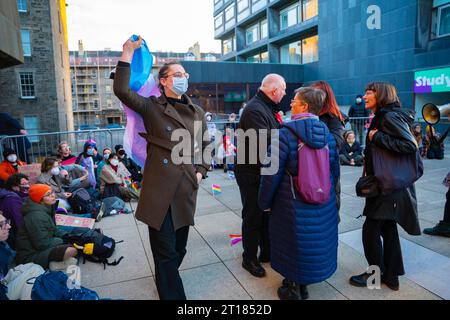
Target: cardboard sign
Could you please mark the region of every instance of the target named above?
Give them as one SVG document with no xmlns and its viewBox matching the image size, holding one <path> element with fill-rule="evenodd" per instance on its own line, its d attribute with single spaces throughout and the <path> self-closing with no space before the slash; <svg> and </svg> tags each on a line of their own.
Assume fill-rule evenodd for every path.
<svg viewBox="0 0 450 320">
<path fill-rule="evenodd" d="M 41 164 L 39 163 L 34 163 L 36 164 L 32 164 L 18 167 L 18 171 L 19 173 L 27 175 L 29 178 L 29 180 L 30 184 L 34 184 L 36 183 L 38 178 L 41 173 Z"/>
<path fill-rule="evenodd" d="M 55 215 L 56 226 L 76 227 L 93 229 L 95 223 L 95 219 L 86 218 L 70 216 L 58 214 Z"/>
</svg>

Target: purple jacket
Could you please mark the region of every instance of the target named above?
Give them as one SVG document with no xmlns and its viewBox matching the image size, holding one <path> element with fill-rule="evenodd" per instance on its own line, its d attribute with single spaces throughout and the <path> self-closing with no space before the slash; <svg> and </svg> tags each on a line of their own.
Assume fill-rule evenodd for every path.
<svg viewBox="0 0 450 320">
<path fill-rule="evenodd" d="M 23 216 L 21 212 L 21 209 L 26 197 L 24 198 L 18 195 L 17 193 L 5 190 L 6 189 L 0 189 L 0 211 L 2 211 L 5 218 L 7 219 L 11 219 L 12 223 L 12 227 L 18 230 L 22 226 L 23 222 Z"/>
</svg>

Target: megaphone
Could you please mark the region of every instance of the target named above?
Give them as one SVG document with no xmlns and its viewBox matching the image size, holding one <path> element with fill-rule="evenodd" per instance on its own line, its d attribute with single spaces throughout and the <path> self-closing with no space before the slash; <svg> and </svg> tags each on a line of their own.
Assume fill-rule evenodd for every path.
<svg viewBox="0 0 450 320">
<path fill-rule="evenodd" d="M 440 120 L 441 116 L 446 116 L 450 114 L 450 104 L 448 104 L 440 106 L 435 106 L 437 105 L 430 103 L 428 103 L 423 106 L 422 113 L 423 118 L 427 124 L 431 125 L 432 126 L 437 124 Z"/>
</svg>

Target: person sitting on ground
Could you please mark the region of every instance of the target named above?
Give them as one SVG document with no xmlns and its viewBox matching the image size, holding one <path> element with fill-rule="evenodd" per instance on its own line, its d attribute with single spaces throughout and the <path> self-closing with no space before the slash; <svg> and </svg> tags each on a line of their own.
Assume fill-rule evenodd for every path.
<svg viewBox="0 0 450 320">
<path fill-rule="evenodd" d="M 79 154 L 77 158 L 75 163 L 84 167 L 88 166 L 85 160 L 89 158 L 92 158 L 94 166 L 94 169 L 96 169 L 98 164 L 104 159 L 98 154 L 97 150 L 97 146 L 95 141 L 91 139 L 90 139 L 85 142 L 85 143 L 83 147 L 83 152 Z"/>
<path fill-rule="evenodd" d="M 11 175 L 18 173 L 18 168 L 27 164 L 19 160 L 17 154 L 13 149 L 9 148 L 5 148 L 3 152 L 3 156 L 4 160 L 0 165 L 0 186 L 2 186 L 8 179 Z"/>
<path fill-rule="evenodd" d="M 422 133 L 422 127 L 419 123 L 415 123 L 414 125 L 413 123 L 413 134 L 418 146 L 419 146 L 419 149 L 421 157 L 425 157 L 426 155 L 425 149 L 424 146 L 424 141 Z"/>
<path fill-rule="evenodd" d="M 0 300 L 9 300 L 7 296 L 7 287 L 1 283 L 3 279 L 4 279 L 8 272 L 12 268 L 13 262 L 14 264 L 15 253 L 8 244 L 9 234 L 11 228 L 11 224 L 10 220 L 4 217 L 2 211 L 0 211 Z"/>
<path fill-rule="evenodd" d="M 444 150 L 445 148 L 444 143 L 447 136 L 449 132 L 450 127 L 442 136 L 436 132 L 434 127 L 428 125 L 426 128 L 426 134 L 423 143 L 424 144 L 426 157 L 429 159 L 436 159 L 440 160 L 444 159 Z"/>
<path fill-rule="evenodd" d="M 104 198 L 115 196 L 119 197 L 126 202 L 129 202 L 132 198 L 136 199 L 140 198 L 128 185 L 126 181 L 131 175 L 123 163 L 120 162 L 117 154 L 112 153 L 106 161 L 106 165 L 102 168 L 101 174 L 100 181 L 101 179 L 100 191 Z"/>
<path fill-rule="evenodd" d="M 259 192 L 259 207 L 270 214 L 269 226 L 270 230 L 271 262 L 272 268 L 284 277 L 282 285 L 278 290 L 278 295 L 281 300 L 299 300 L 308 298 L 307 285 L 324 281 L 333 275 L 337 268 L 338 228 L 338 210 L 334 184 L 338 183 L 340 172 L 338 150 L 336 140 L 325 124 L 318 119 L 326 94 L 323 90 L 311 87 L 297 89 L 295 97 L 291 104 L 292 112 L 292 120 L 279 130 L 279 137 L 274 136 L 268 154 L 278 155 L 276 173 L 262 175 Z M 293 182 L 293 177 L 297 176 L 299 164 L 301 169 L 302 163 L 298 163 L 298 142 L 299 138 L 309 147 L 313 149 L 322 149 L 327 151 L 329 158 L 323 158 L 325 166 L 329 167 L 329 181 L 321 181 L 323 186 L 329 185 L 329 198 L 325 203 L 314 204 L 304 201 L 301 194 L 297 192 Z"/>
<path fill-rule="evenodd" d="M 442 221 L 441 221 L 435 226 L 431 228 L 427 228 L 423 230 L 424 233 L 430 235 L 436 235 L 441 236 L 450 237 L 450 172 L 449 172 L 443 182 L 444 186 L 445 186 L 449 189 L 448 190 L 446 194 L 446 201 L 444 209 L 444 217 Z"/>
<path fill-rule="evenodd" d="M 225 144 L 221 143 L 218 149 L 217 154 L 217 163 L 223 166 L 224 171 L 225 173 L 229 170 L 233 171 L 234 169 L 235 160 L 236 154 L 236 148 L 232 142 L 232 138 L 230 137 L 225 136 Z"/>
<path fill-rule="evenodd" d="M 118 156 L 120 162 L 123 163 L 127 170 L 131 173 L 131 177 L 133 181 L 140 183 L 141 183 L 143 177 L 141 173 L 141 167 L 138 166 L 132 159 L 128 157 L 122 145 L 116 145 L 115 148 L 116 153 Z"/>
<path fill-rule="evenodd" d="M 30 186 L 29 196 L 24 205 L 22 211 L 24 218 L 24 223 L 19 230 L 16 242 L 17 255 L 16 262 L 19 264 L 33 263 L 41 265 L 44 269 L 59 270 L 65 270 L 67 266 L 76 263 L 77 250 L 72 245 L 64 244 L 63 238 L 65 233 L 58 230 L 54 221 L 54 217 L 57 201 L 55 194 L 48 185 L 38 184 Z"/>
<path fill-rule="evenodd" d="M 23 223 L 23 216 L 21 211 L 23 204 L 28 197 L 28 191 L 30 186 L 28 176 L 21 174 L 15 174 L 10 176 L 5 185 L 5 189 L 0 189 L 0 211 L 2 211 L 5 218 L 11 220 L 11 228 L 8 243 L 11 248 L 15 249 L 15 239 L 17 232 Z"/>
<path fill-rule="evenodd" d="M 70 165 L 75 163 L 77 157 L 71 153 L 71 149 L 67 142 L 63 140 L 58 146 L 58 153 L 57 157 L 59 161 L 60 160 L 63 165 Z"/>
<path fill-rule="evenodd" d="M 362 166 L 364 159 L 362 153 L 362 148 L 359 142 L 356 141 L 355 135 L 353 131 L 348 131 L 344 134 L 345 142 L 340 152 L 340 162 L 342 165 L 355 166 Z"/>
<path fill-rule="evenodd" d="M 103 160 L 98 164 L 96 172 L 97 182 L 97 186 L 100 186 L 101 182 L 100 180 L 101 172 L 103 168 L 106 164 L 106 162 L 112 153 L 112 149 L 110 148 L 104 148 L 103 151 Z"/>
<path fill-rule="evenodd" d="M 52 190 L 55 194 L 61 206 L 67 210 L 71 209 L 68 200 L 73 194 L 64 190 L 69 188 L 71 181 L 69 174 L 66 170 L 61 170 L 60 166 L 60 162 L 55 158 L 46 158 L 42 164 L 41 169 L 41 175 L 37 178 L 37 183 L 46 185 L 50 186 Z"/>
</svg>

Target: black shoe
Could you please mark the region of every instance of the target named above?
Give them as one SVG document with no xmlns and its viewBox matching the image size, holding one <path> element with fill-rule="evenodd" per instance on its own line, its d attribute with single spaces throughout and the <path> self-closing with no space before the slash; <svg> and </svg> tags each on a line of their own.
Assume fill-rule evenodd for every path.
<svg viewBox="0 0 450 320">
<path fill-rule="evenodd" d="M 283 284 L 277 291 L 278 296 L 280 300 L 301 300 L 299 291 L 299 287 L 293 282 L 289 281 L 285 280 L 283 280 Z M 285 284 L 289 284 L 290 285 L 285 285 Z"/>
<path fill-rule="evenodd" d="M 399 291 L 399 281 L 398 277 L 390 278 L 389 279 L 386 277 L 382 276 L 381 278 L 381 282 L 387 286 L 389 288 L 394 291 Z"/>
<path fill-rule="evenodd" d="M 367 287 L 367 280 L 370 276 L 369 274 L 365 273 L 359 275 L 353 276 L 349 279 L 349 283 L 354 286 L 359 287 Z"/>
<path fill-rule="evenodd" d="M 265 269 L 262 267 L 258 261 L 243 261 L 242 263 L 242 267 L 248 271 L 251 274 L 256 277 L 262 278 L 260 277 L 265 277 L 266 275 Z"/>
<path fill-rule="evenodd" d="M 265 263 L 269 263 L 270 261 L 270 254 L 260 254 L 258 260 L 260 261 L 258 262 Z"/>
<path fill-rule="evenodd" d="M 300 295 L 302 300 L 306 300 L 309 299 L 309 293 L 306 285 L 298 285 L 299 287 Z"/>
</svg>

